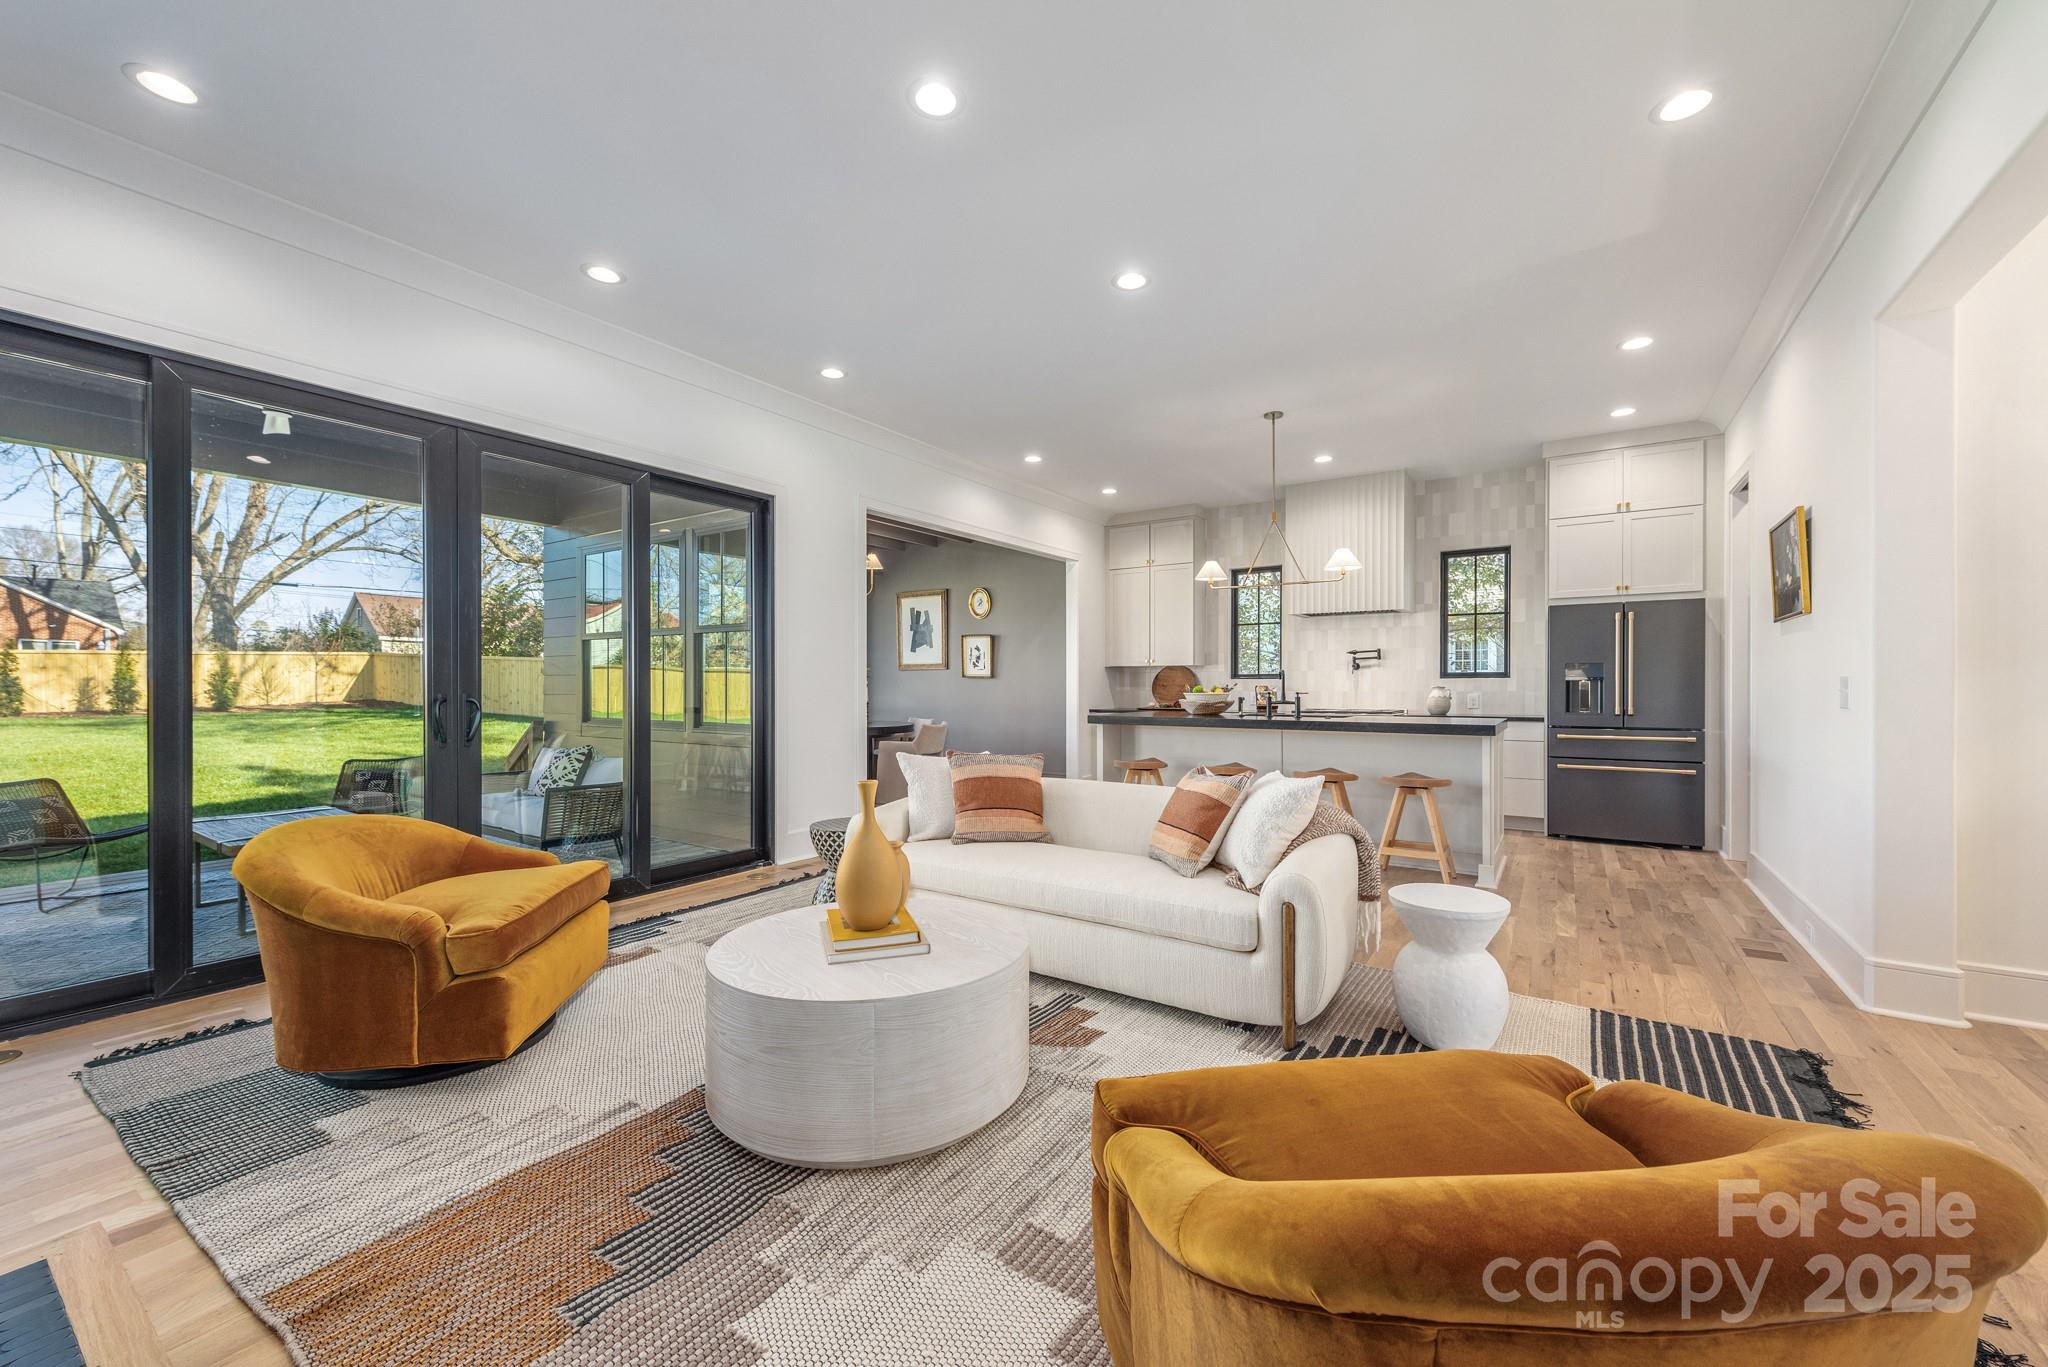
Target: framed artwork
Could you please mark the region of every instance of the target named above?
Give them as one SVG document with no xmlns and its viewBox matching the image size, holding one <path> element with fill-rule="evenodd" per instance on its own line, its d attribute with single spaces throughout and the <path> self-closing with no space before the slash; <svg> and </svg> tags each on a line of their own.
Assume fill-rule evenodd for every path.
<svg viewBox="0 0 2048 1367">
<path fill-rule="evenodd" d="M 897 593 L 897 638 L 899 670 L 944 670 L 948 668 L 948 589 L 928 589 L 904 591 Z"/>
<path fill-rule="evenodd" d="M 986 634 L 963 634 L 961 641 L 961 671 L 964 678 L 992 678 L 994 673 L 993 650 L 993 636 Z"/>
<path fill-rule="evenodd" d="M 978 620 L 986 619 L 993 610 L 993 593 L 986 587 L 976 587 L 970 591 L 967 601 L 968 610 L 973 617 Z"/>
<path fill-rule="evenodd" d="M 1774 622 L 1812 612 L 1809 522 L 1807 507 L 1798 505 L 1769 531 L 1772 609 Z"/>
</svg>

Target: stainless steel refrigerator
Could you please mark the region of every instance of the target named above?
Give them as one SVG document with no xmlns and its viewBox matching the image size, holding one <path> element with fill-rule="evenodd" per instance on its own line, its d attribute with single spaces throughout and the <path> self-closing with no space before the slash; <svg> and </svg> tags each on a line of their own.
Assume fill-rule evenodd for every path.
<svg viewBox="0 0 2048 1367">
<path fill-rule="evenodd" d="M 1705 838 L 1705 616 L 1703 600 L 1687 599 L 1552 606 L 1549 618 L 1549 658 L 1547 830 L 1549 834 L 1700 848 Z"/>
</svg>

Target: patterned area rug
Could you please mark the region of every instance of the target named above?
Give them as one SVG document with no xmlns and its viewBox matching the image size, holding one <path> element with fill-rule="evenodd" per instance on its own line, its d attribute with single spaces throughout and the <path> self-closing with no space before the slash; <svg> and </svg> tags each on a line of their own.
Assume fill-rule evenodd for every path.
<svg viewBox="0 0 2048 1367">
<path fill-rule="evenodd" d="M 703 962 L 708 945 L 745 919 L 810 902 L 802 883 L 614 931 L 611 961 L 564 1011 L 551 1038 L 507 1065 L 397 1091 L 353 1093 L 275 1068 L 268 1023 L 247 1023 L 94 1060 L 81 1079 L 128 1149 L 241 1295 L 305 1364 L 542 1363 L 557 1367 L 675 1364 L 800 1367 L 960 1362 L 1108 1367 L 1093 1307 L 1088 1145 L 1091 1086 L 1097 1078 L 1282 1058 L 1277 1030 L 1236 1025 L 1042 977 L 1032 979 L 1032 1073 L 1022 1097 L 995 1123 L 940 1154 L 881 1169 L 809 1172 L 758 1158 L 723 1138 L 703 1111 Z M 1801 1050 L 1517 996 L 1499 1049 L 1554 1054 L 1602 1078 L 1645 1077 L 1764 1114 L 1851 1124 L 1857 1106 L 1830 1085 L 1823 1060 Z M 1332 1008 L 1306 1029 L 1297 1057 L 1407 1052 L 1420 1047 L 1400 1030 L 1387 972 L 1355 966 Z"/>
</svg>

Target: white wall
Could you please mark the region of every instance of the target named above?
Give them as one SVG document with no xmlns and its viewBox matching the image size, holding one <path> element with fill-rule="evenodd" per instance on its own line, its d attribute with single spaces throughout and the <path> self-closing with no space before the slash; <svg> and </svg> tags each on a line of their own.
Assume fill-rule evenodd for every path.
<svg viewBox="0 0 2048 1367">
<path fill-rule="evenodd" d="M 1751 682 L 1753 829 L 1749 869 L 1755 887 L 1855 998 L 1882 1010 L 1960 1021 L 1961 981 L 1953 950 L 1953 909 L 1900 895 L 1901 881 L 1879 875 L 1886 862 L 1928 858 L 1906 841 L 1924 812 L 1912 767 L 1944 764 L 1953 716 L 1925 704 L 1930 688 L 1879 688 L 1927 665 L 1920 643 L 1947 638 L 1946 623 L 1897 613 L 1890 585 L 1941 571 L 1948 536 L 1927 533 L 1931 505 L 1937 522 L 1946 496 L 1924 487 L 1948 479 L 1941 462 L 1923 472 L 1895 442 L 1880 441 L 1881 354 L 1893 364 L 1900 329 L 1881 319 L 1909 281 L 2048 116 L 2048 6 L 2033 0 L 2001 0 L 1990 13 L 1727 430 L 1727 468 L 1751 467 L 1752 542 L 1729 553 L 1763 556 L 1763 532 L 1796 504 L 1813 508 L 1814 614 L 1774 625 L 1761 598 L 1765 576 L 1754 576 Z M 1846 677 L 1849 704 L 1837 704 Z"/>
<path fill-rule="evenodd" d="M 0 95 L 0 307 L 752 489 L 775 497 L 777 858 L 808 856 L 807 822 L 849 810 L 864 763 L 865 511 L 871 507 L 1070 561 L 1068 670 L 1101 677 L 1101 520 L 1085 508 L 984 473 L 954 456 L 98 132 Z M 1070 765 L 1082 766 L 1078 709 L 1066 728 Z M 1077 708 L 1084 691 L 1070 684 L 1069 706 Z"/>
<path fill-rule="evenodd" d="M 2041 513 L 2048 502 L 2048 274 L 2048 219 L 1955 305 L 1954 316 L 1955 400 L 1956 658 L 1962 684 L 1956 705 L 1956 893 L 1958 954 L 1965 976 L 1965 1007 L 1971 1014 L 2037 1023 L 2048 1020 L 2048 921 L 2042 914 L 2040 839 L 2048 824 L 2048 711 L 2040 706 L 2041 683 L 2048 678 L 2048 613 L 2041 600 L 2048 583 L 2048 539 L 2041 536 Z"/>
</svg>

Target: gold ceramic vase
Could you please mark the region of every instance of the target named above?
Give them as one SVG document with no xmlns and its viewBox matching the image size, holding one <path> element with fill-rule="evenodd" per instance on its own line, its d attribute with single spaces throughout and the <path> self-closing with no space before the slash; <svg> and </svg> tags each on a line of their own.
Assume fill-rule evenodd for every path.
<svg viewBox="0 0 2048 1367">
<path fill-rule="evenodd" d="M 836 899 L 844 922 L 855 931 L 876 930 L 889 923 L 904 905 L 907 897 L 908 867 L 898 847 L 884 835 L 875 816 L 876 781 L 859 780 L 860 808 L 849 827 L 836 875 Z"/>
</svg>

